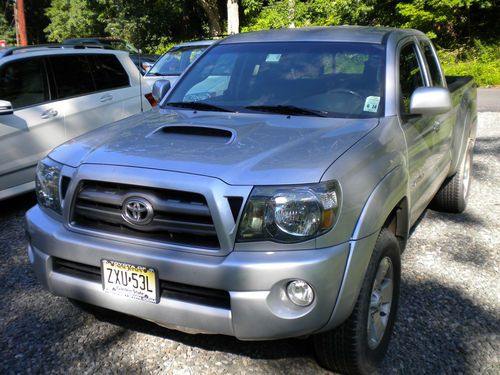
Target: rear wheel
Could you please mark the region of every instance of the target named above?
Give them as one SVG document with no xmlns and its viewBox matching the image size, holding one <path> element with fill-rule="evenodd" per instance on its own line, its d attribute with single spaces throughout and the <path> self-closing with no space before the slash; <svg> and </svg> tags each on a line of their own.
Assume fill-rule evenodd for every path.
<svg viewBox="0 0 500 375">
<path fill-rule="evenodd" d="M 362 286 L 357 302 L 351 315 L 342 325 L 331 331 L 318 334 L 313 337 L 316 356 L 320 365 L 330 370 L 345 374 L 370 374 L 376 372 L 378 366 L 386 353 L 396 316 L 399 295 L 400 277 L 400 251 L 397 239 L 389 230 L 383 229 L 378 238 Z"/>
<path fill-rule="evenodd" d="M 433 209 L 438 211 L 454 213 L 460 213 L 464 211 L 466 207 L 470 190 L 473 153 L 473 141 L 470 139 L 466 153 L 459 170 L 454 176 L 445 181 L 433 199 L 430 206 Z"/>
</svg>

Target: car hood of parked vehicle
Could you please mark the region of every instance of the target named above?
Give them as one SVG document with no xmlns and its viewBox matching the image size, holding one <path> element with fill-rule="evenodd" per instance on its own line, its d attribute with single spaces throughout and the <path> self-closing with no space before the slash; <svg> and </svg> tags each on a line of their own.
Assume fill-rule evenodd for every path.
<svg viewBox="0 0 500 375">
<path fill-rule="evenodd" d="M 262 113 L 233 113 L 156 110 L 133 116 L 88 133 L 64 144 L 52 151 L 50 158 L 75 168 L 82 164 L 100 164 L 166 170 L 214 177 L 232 185 L 260 185 L 295 184 L 318 182 L 328 167 L 354 144 L 378 124 L 378 119 L 344 119 L 302 116 L 291 116 Z"/>
</svg>

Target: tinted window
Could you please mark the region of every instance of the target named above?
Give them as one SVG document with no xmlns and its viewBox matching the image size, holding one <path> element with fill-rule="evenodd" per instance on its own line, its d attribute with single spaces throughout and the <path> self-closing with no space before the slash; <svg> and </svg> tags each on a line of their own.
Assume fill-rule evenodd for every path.
<svg viewBox="0 0 500 375">
<path fill-rule="evenodd" d="M 92 62 L 92 72 L 97 91 L 117 88 L 127 86 L 129 86 L 129 79 L 128 75 L 115 55 L 91 55 L 90 58 Z"/>
<path fill-rule="evenodd" d="M 0 99 L 10 101 L 14 109 L 32 105 L 39 104 L 49 99 L 45 69 L 42 59 L 33 59 L 29 60 L 19 60 L 6 64 L 0 68 Z"/>
<path fill-rule="evenodd" d="M 436 87 L 444 87 L 444 83 L 442 77 L 439 67 L 439 64 L 430 44 L 430 42 L 426 41 L 420 41 L 421 46 L 424 52 L 424 53 L 432 80 L 432 85 Z"/>
<path fill-rule="evenodd" d="M 324 115 L 334 117 L 376 117 L 383 113 L 384 58 L 385 52 L 383 46 L 359 43 L 305 42 L 288 43 L 284 42 L 267 43 L 222 44 L 213 48 L 197 61 L 186 77 L 177 83 L 168 102 L 186 102 L 199 101 L 237 111 L 267 111 L 261 107 L 294 106 L 322 112 Z"/>
<path fill-rule="evenodd" d="M 409 113 L 410 99 L 412 94 L 416 88 L 424 86 L 423 77 L 417 56 L 416 47 L 413 43 L 402 48 L 400 55 L 399 67 L 400 81 L 400 105 L 402 113 Z"/>
<path fill-rule="evenodd" d="M 50 59 L 55 79 L 58 96 L 58 99 L 66 98 L 89 93 L 95 91 L 89 62 L 86 55 L 61 55 L 59 56 L 51 56 Z"/>
</svg>

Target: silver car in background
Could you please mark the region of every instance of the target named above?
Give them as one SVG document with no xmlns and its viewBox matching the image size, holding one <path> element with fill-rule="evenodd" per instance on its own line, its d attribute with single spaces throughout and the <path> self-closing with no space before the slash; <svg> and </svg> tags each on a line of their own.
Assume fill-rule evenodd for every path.
<svg viewBox="0 0 500 375">
<path fill-rule="evenodd" d="M 151 67 L 146 73 L 144 77 L 151 87 L 159 79 L 167 79 L 173 84 L 191 63 L 192 63 L 211 45 L 216 41 L 214 40 L 203 40 L 201 41 L 197 41 L 182 43 L 175 46 L 160 57 Z"/>
<path fill-rule="evenodd" d="M 65 141 L 106 124 L 116 121 L 148 109 L 155 103 L 151 95 L 151 90 L 140 77 L 127 52 L 107 50 L 94 46 L 51 46 L 33 46 L 25 48 L 8 48 L 0 52 L 0 200 L 18 194 L 35 189 L 35 168 L 39 160 L 52 149 Z"/>
</svg>

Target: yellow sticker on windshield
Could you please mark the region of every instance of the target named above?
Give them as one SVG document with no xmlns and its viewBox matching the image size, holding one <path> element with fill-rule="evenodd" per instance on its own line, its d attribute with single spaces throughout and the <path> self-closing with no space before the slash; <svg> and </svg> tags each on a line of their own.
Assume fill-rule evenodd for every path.
<svg viewBox="0 0 500 375">
<path fill-rule="evenodd" d="M 380 97 L 376 96 L 368 96 L 365 101 L 363 111 L 370 112 L 377 112 L 380 101 Z"/>
</svg>

